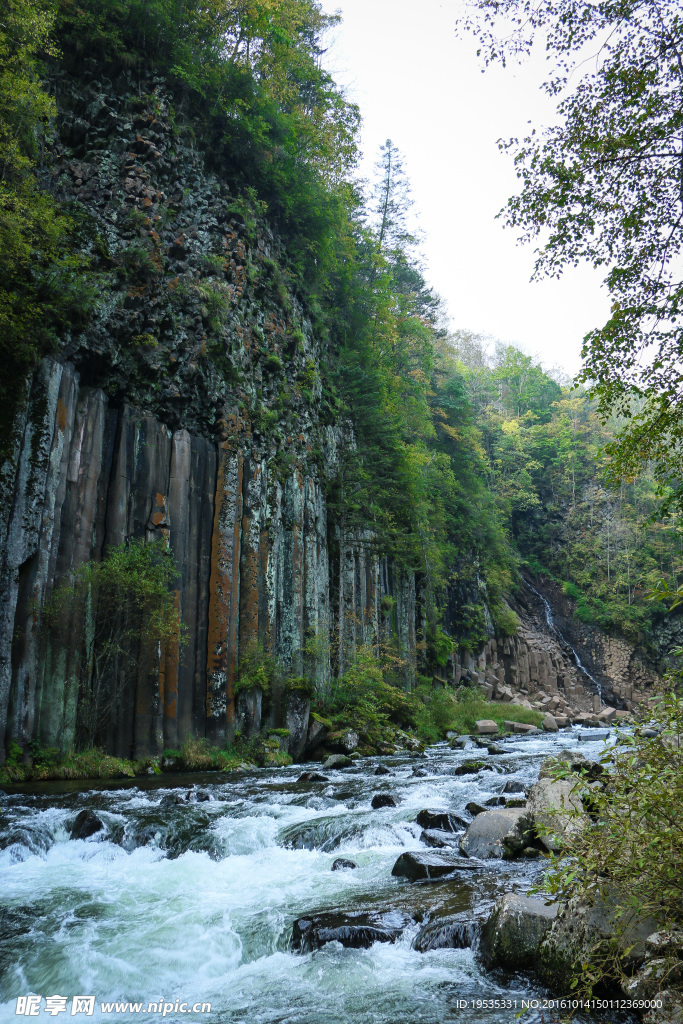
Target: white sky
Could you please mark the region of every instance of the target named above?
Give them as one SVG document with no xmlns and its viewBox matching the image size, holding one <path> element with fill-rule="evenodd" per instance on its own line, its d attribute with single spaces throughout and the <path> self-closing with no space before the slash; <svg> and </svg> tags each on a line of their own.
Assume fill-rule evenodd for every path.
<svg viewBox="0 0 683 1024">
<path fill-rule="evenodd" d="M 320 0 L 325 12 L 341 12 L 344 23 L 328 37 L 327 66 L 363 115 L 361 176 L 369 178 L 381 144 L 389 137 L 404 155 L 404 167 L 410 179 L 430 284 L 445 299 L 453 326 L 491 335 L 539 357 L 546 367 L 561 366 L 573 375 L 579 368 L 582 337 L 590 328 L 602 325 L 609 316 L 609 306 L 601 275 L 588 266 L 566 272 L 562 279 L 530 283 L 534 261 L 533 246 L 518 246 L 514 232 L 494 217 L 519 186 L 511 156 L 498 151 L 497 139 L 526 135 L 529 125 L 553 122 L 553 105 L 539 89 L 545 69 L 542 59 L 522 68 L 492 68 L 482 74 L 474 36 L 455 37 L 456 16 L 462 8 L 460 0 Z"/>
</svg>

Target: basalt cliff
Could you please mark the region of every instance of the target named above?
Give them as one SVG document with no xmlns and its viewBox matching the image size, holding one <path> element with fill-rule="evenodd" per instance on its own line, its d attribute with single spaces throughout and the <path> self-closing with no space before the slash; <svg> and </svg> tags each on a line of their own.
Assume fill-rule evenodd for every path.
<svg viewBox="0 0 683 1024">
<path fill-rule="evenodd" d="M 342 416 L 326 384 L 324 355 L 330 339 L 286 272 L 287 253 L 263 216 L 231 192 L 210 152 L 178 129 L 163 81 L 123 75 L 114 83 L 93 73 L 79 80 L 54 78 L 59 113 L 55 137 L 42 166 L 44 185 L 62 202 L 84 210 L 83 244 L 107 271 L 107 289 L 86 329 L 65 332 L 60 349 L 28 379 L 2 473 L 0 527 L 0 735 L 28 750 L 32 742 L 67 750 L 75 740 L 85 636 L 98 609 L 77 613 L 56 638 L 43 614 L 57 585 L 77 568 L 134 537 L 168 544 L 180 571 L 174 598 L 187 634 L 184 644 L 139 645 L 135 687 L 99 730 L 97 742 L 119 756 L 143 757 L 176 747 L 192 734 L 222 745 L 233 738 L 236 724 L 254 734 L 262 725 L 259 701 L 239 705 L 234 693 L 241 650 L 256 639 L 294 676 L 321 686 L 348 661 L 357 643 L 392 642 L 403 658 L 405 685 L 426 668 L 424 575 L 373 547 L 370 530 L 348 529 L 329 506 L 330 483 L 339 472 L 340 452 L 354 450 L 354 425 Z M 593 710 L 592 687 L 565 638 L 548 630 L 537 598 L 517 606 L 522 624 L 516 636 L 498 637 L 488 615 L 488 643 L 477 652 L 453 651 L 437 675 L 455 683 L 467 672 L 497 697 L 563 693 L 576 710 Z M 593 655 L 583 660 L 604 685 L 603 698 L 625 708 L 642 697 L 655 675 L 626 643 L 595 635 L 584 640 Z M 452 587 L 441 609 L 445 633 L 457 637 L 463 606 L 477 604 L 487 618 L 485 588 L 471 594 Z M 307 707 L 298 717 L 300 753 L 308 726 Z M 287 707 L 270 719 L 269 725 L 287 725 Z"/>
</svg>

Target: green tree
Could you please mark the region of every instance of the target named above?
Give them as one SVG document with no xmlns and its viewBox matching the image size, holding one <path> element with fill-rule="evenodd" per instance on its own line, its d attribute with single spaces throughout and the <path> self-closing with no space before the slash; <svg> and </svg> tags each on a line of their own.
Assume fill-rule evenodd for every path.
<svg viewBox="0 0 683 1024">
<path fill-rule="evenodd" d="M 3 453 L 27 373 L 41 356 L 55 349 L 58 334 L 67 321 L 75 325 L 85 317 L 92 296 L 82 275 L 83 261 L 73 254 L 70 235 L 73 223 L 40 186 L 36 176 L 36 162 L 44 134 L 55 111 L 54 102 L 41 83 L 41 58 L 56 55 L 51 37 L 54 19 L 52 4 L 8 0 L 0 22 L 0 358 L 4 369 L 0 380 L 0 447 Z"/>
<path fill-rule="evenodd" d="M 131 542 L 111 550 L 100 562 L 91 561 L 81 566 L 58 586 L 46 608 L 46 614 L 54 637 L 66 645 L 73 645 L 80 655 L 77 659 L 77 742 L 80 747 L 90 747 L 124 702 L 132 700 L 142 647 L 157 649 L 159 658 L 166 644 L 176 646 L 184 641 L 184 634 L 172 588 L 178 574 L 171 552 L 159 543 Z"/>
<path fill-rule="evenodd" d="M 552 70 L 543 88 L 557 99 L 558 124 L 501 144 L 513 154 L 523 190 L 507 202 L 506 221 L 527 240 L 540 240 L 535 275 L 560 275 L 564 268 L 585 260 L 607 271 L 606 282 L 612 297 L 612 316 L 585 337 L 583 380 L 596 383 L 603 415 L 619 409 L 627 419 L 611 444 L 615 475 L 632 475 L 640 463 L 652 458 L 665 505 L 683 501 L 680 456 L 683 427 L 680 398 L 683 387 L 683 280 L 680 257 L 683 246 L 683 109 L 679 100 L 683 86 L 683 18 L 677 0 L 602 0 L 596 3 L 575 3 L 571 0 L 479 0 L 462 24 L 476 33 L 485 63 L 521 59 L 542 39 Z M 634 414 L 633 395 L 646 399 L 640 410 Z"/>
</svg>

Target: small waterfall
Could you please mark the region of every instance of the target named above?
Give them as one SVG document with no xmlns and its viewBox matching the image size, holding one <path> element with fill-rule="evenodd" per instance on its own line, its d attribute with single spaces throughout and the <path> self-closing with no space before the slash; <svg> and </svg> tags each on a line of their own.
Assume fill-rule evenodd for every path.
<svg viewBox="0 0 683 1024">
<path fill-rule="evenodd" d="M 562 643 L 571 650 L 576 665 L 580 672 L 584 674 L 593 684 L 595 688 L 595 692 L 602 698 L 602 688 L 601 684 L 589 671 L 582 662 L 577 652 L 564 636 L 555 623 L 551 607 L 545 596 L 541 593 L 526 580 L 523 580 L 527 586 L 542 602 L 544 607 L 547 626 L 551 632 L 555 634 Z"/>
</svg>

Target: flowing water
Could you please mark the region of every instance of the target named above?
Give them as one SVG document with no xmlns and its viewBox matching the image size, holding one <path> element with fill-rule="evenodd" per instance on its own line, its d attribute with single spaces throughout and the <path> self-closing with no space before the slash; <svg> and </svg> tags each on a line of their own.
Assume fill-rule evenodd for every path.
<svg viewBox="0 0 683 1024">
<path fill-rule="evenodd" d="M 327 782 L 297 783 L 301 767 L 225 775 L 179 776 L 83 791 L 72 785 L 48 784 L 0 800 L 0 1021 L 14 1021 L 18 995 L 96 995 L 92 1021 L 161 1021 L 161 1013 L 102 1013 L 100 1001 L 209 1002 L 210 1013 L 166 1013 L 165 1021 L 244 1022 L 248 1024 L 442 1024 L 453 1021 L 483 1024 L 515 1019 L 513 1010 L 464 1007 L 464 1001 L 543 998 L 544 990 L 529 976 L 484 972 L 476 953 L 477 926 L 501 892 L 528 890 L 541 871 L 538 861 L 499 862 L 451 880 L 413 884 L 391 875 L 392 864 L 405 850 L 425 850 L 414 816 L 425 807 L 462 813 L 468 800 L 483 802 L 500 794 L 507 781 L 532 784 L 544 756 L 560 747 L 579 747 L 594 757 L 605 745 L 568 731 L 556 735 L 504 740 L 506 754 L 493 756 L 474 748 L 453 751 L 441 743 L 421 757 L 404 755 L 382 760 L 393 775 L 374 776 L 379 759 L 363 759 L 346 771 L 331 771 Z M 292 924 L 301 915 L 332 909 L 394 911 L 412 920 L 397 942 L 351 950 L 333 942 L 310 954 L 290 951 Z M 461 939 L 476 946 L 418 952 L 412 944 L 421 926 L 445 913 L 462 922 Z M 69 829 L 78 811 L 94 809 L 107 828 L 86 840 L 69 840 Z M 462 777 L 452 774 L 461 762 L 474 759 L 490 762 L 491 769 Z M 400 805 L 372 811 L 369 801 L 378 791 L 397 795 Z M 357 870 L 331 870 L 334 859 L 343 856 L 357 862 Z M 533 1009 L 523 1019 L 538 1024 L 557 1018 Z M 578 1015 L 578 1022 L 599 1019 Z"/>
<path fill-rule="evenodd" d="M 531 585 L 528 581 L 524 581 L 529 589 L 542 601 L 545 612 L 546 623 L 550 631 L 556 635 L 562 644 L 571 650 L 574 661 L 577 667 L 592 683 L 595 689 L 594 692 L 602 698 L 602 688 L 601 684 L 589 671 L 583 664 L 577 652 L 564 636 L 556 625 L 550 604 L 543 594 Z"/>
</svg>

